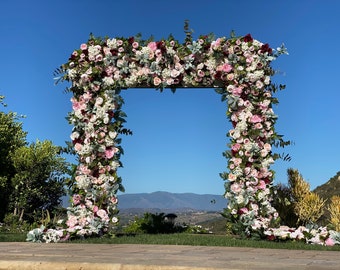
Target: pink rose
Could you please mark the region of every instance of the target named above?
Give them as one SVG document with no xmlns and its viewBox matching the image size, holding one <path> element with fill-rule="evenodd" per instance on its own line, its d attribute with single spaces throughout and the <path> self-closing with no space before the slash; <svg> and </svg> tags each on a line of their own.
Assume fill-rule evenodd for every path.
<svg viewBox="0 0 340 270">
<path fill-rule="evenodd" d="M 135 42 L 132 43 L 132 47 L 136 49 L 139 47 L 139 43 L 135 41 Z"/>
<path fill-rule="evenodd" d="M 251 115 L 250 122 L 253 123 L 257 123 L 262 122 L 262 118 L 258 115 L 253 115 L 252 117 Z"/>
<path fill-rule="evenodd" d="M 264 181 L 262 180 L 259 181 L 258 189 L 265 190 L 266 189 L 266 185 Z"/>
<path fill-rule="evenodd" d="M 234 192 L 235 193 L 239 193 L 242 189 L 240 185 L 241 184 L 235 183 L 230 186 L 230 190 Z"/>
<path fill-rule="evenodd" d="M 155 77 L 153 80 L 154 85 L 156 86 L 160 85 L 162 81 L 159 77 Z"/>
<path fill-rule="evenodd" d="M 239 214 L 245 214 L 249 212 L 249 210 L 248 209 L 244 207 L 244 208 L 239 209 L 238 213 L 239 211 Z"/>
<path fill-rule="evenodd" d="M 242 88 L 238 87 L 237 87 L 233 89 L 232 92 L 233 95 L 240 96 L 242 93 Z"/>
<path fill-rule="evenodd" d="M 73 199 L 72 197 L 73 201 L 73 204 L 76 205 L 80 203 L 81 197 L 79 194 L 77 194 L 73 195 Z"/>
<path fill-rule="evenodd" d="M 229 173 L 228 176 L 228 180 L 231 182 L 235 181 L 237 177 L 235 177 L 237 176 L 231 173 Z"/>
<path fill-rule="evenodd" d="M 235 143 L 237 144 L 233 144 L 231 148 L 232 148 L 232 151 L 237 152 L 240 150 L 241 146 L 241 144 Z"/>
<path fill-rule="evenodd" d="M 151 42 L 147 45 L 152 51 L 156 51 L 157 47 L 157 46 L 156 42 Z"/>
<path fill-rule="evenodd" d="M 114 155 L 115 153 L 114 148 L 110 148 L 112 147 L 108 148 L 105 150 L 105 155 L 107 159 L 111 159 Z"/>
<path fill-rule="evenodd" d="M 80 49 L 83 50 L 87 50 L 87 44 L 83 43 L 82 45 L 81 43 Z"/>
<path fill-rule="evenodd" d="M 75 227 L 75 226 L 78 222 L 76 216 L 69 216 L 67 222 L 66 220 L 66 225 L 71 228 Z"/>
<path fill-rule="evenodd" d="M 271 145 L 269 143 L 265 143 L 263 147 L 266 151 L 271 151 Z"/>
<path fill-rule="evenodd" d="M 229 64 L 224 64 L 222 67 L 222 71 L 226 72 L 227 73 L 231 71 L 232 70 L 232 66 Z"/>
<path fill-rule="evenodd" d="M 96 213 L 98 210 L 99 209 L 98 206 L 95 205 L 93 208 L 93 212 Z"/>
<path fill-rule="evenodd" d="M 82 147 L 83 146 L 79 143 L 77 143 L 74 145 L 75 151 L 79 152 L 80 150 L 81 152 Z"/>
<path fill-rule="evenodd" d="M 334 240 L 331 238 L 327 238 L 325 241 L 325 245 L 328 246 L 334 246 L 335 244 Z"/>
</svg>

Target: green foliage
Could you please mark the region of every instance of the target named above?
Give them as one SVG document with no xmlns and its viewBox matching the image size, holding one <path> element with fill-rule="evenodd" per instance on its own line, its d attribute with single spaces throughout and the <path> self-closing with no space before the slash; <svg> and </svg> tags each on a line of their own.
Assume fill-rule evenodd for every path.
<svg viewBox="0 0 340 270">
<path fill-rule="evenodd" d="M 15 173 L 15 169 L 11 160 L 10 155 L 17 149 L 22 146 L 26 145 L 26 137 L 27 133 L 23 131 L 23 125 L 20 121 L 20 116 L 13 112 L 3 113 L 5 112 L 0 112 L 0 176 L 0 221 L 3 219 L 8 210 L 9 204 L 9 195 L 12 191 L 11 179 Z M 0 103 L 4 105 L 3 101 L 4 97 L 0 95 Z"/>
<path fill-rule="evenodd" d="M 294 207 L 292 194 L 291 189 L 287 186 L 282 184 L 278 184 L 278 185 L 274 187 L 274 192 L 275 194 L 274 199 L 272 204 L 274 208 L 278 211 L 281 221 L 282 225 L 285 225 L 291 227 L 295 227 L 297 223 L 298 219 L 298 218 L 294 210 Z"/>
<path fill-rule="evenodd" d="M 12 185 L 14 188 L 11 198 L 12 208 L 15 214 L 19 215 L 20 220 L 24 219 L 30 222 L 35 222 L 34 213 L 39 209 L 48 210 L 50 211 L 61 203 L 61 198 L 65 193 L 64 186 L 69 170 L 68 165 L 65 161 L 58 153 L 59 147 L 55 146 L 49 141 L 37 142 L 27 146 L 23 146 L 17 149 L 10 155 L 16 172 L 12 179 Z"/>
<path fill-rule="evenodd" d="M 134 221 L 129 224 L 125 229 L 124 227 L 124 232 L 128 234 L 136 234 L 140 233 L 155 234 L 161 234 L 176 233 L 184 231 L 185 227 L 175 225 L 174 223 L 170 222 L 165 219 L 165 215 L 164 213 L 156 214 L 150 213 L 146 212 L 148 213 L 144 213 L 144 216 L 140 218 L 136 217 Z"/>
</svg>

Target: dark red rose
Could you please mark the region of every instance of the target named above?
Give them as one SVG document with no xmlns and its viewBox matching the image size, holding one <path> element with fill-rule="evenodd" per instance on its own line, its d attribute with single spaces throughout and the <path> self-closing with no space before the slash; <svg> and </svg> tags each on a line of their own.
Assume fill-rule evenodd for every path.
<svg viewBox="0 0 340 270">
<path fill-rule="evenodd" d="M 217 80 L 221 79 L 222 73 L 221 71 L 217 71 L 215 75 L 214 76 L 215 79 Z"/>
<path fill-rule="evenodd" d="M 274 241 L 275 240 L 275 236 L 274 235 L 271 235 L 267 236 L 267 239 L 270 241 Z"/>
<path fill-rule="evenodd" d="M 133 43 L 135 39 L 133 38 L 135 37 L 131 37 L 128 39 L 128 43 L 131 44 Z"/>
<path fill-rule="evenodd" d="M 267 53 L 272 54 L 272 50 L 267 42 L 266 44 L 264 44 L 262 45 L 260 50 L 261 52 L 262 53 L 269 52 Z"/>
<path fill-rule="evenodd" d="M 246 42 L 252 42 L 253 40 L 252 36 L 249 34 L 247 34 L 247 35 L 243 37 L 243 41 Z"/>
<path fill-rule="evenodd" d="M 114 117 L 114 113 L 111 109 L 109 112 L 108 110 L 109 117 L 112 119 Z"/>
</svg>

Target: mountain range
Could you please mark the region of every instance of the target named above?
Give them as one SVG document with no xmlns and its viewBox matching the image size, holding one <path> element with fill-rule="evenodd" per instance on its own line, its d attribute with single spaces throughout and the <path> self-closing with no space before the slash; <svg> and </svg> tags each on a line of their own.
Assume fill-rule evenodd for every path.
<svg viewBox="0 0 340 270">
<path fill-rule="evenodd" d="M 227 201 L 222 195 L 204 194 L 203 195 L 191 193 L 173 193 L 161 191 L 149 193 L 125 194 L 118 195 L 119 203 L 119 209 L 150 209 L 173 210 L 188 210 L 217 211 L 221 212 L 227 205 Z"/>
</svg>

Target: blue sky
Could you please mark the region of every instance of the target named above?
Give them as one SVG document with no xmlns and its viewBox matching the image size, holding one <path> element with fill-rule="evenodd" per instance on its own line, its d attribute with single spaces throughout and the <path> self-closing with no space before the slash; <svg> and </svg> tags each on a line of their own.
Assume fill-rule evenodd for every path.
<svg viewBox="0 0 340 270">
<path fill-rule="evenodd" d="M 291 155 L 292 162 L 277 161 L 273 168 L 277 171 L 275 182 L 287 183 L 286 170 L 291 167 L 298 169 L 313 188 L 323 183 L 340 171 L 339 152 L 340 117 L 339 100 L 340 55 L 338 51 L 340 40 L 340 1 L 299 0 L 273 1 L 186 0 L 159 1 L 155 0 L 105 0 L 95 1 L 61 0 L 57 1 L 35 0 L 0 0 L 0 95 L 6 95 L 7 109 L 27 116 L 23 121 L 29 142 L 48 139 L 61 146 L 68 139 L 71 129 L 64 117 L 71 109 L 70 94 L 62 93 L 67 84 L 54 85 L 53 71 L 67 60 L 71 52 L 88 39 L 90 32 L 96 36 L 129 37 L 142 32 L 144 39 L 154 35 L 156 40 L 167 37 L 171 32 L 181 43 L 185 37 L 183 29 L 184 20 L 189 18 L 194 40 L 201 34 L 215 33 L 216 37 L 229 36 L 231 29 L 238 35 L 250 34 L 255 38 L 276 48 L 284 42 L 290 55 L 280 57 L 273 66 L 282 72 L 273 78 L 275 82 L 286 84 L 287 89 L 277 94 L 280 104 L 274 108 L 279 117 L 276 129 L 288 139 L 294 141 L 294 145 L 283 150 Z M 126 103 L 124 110 L 128 115 L 126 127 L 133 129 L 134 135 L 122 138 L 125 154 L 122 158 L 125 167 L 119 170 L 127 193 L 151 192 L 160 190 L 181 193 L 185 192 L 223 194 L 224 190 L 223 183 L 218 174 L 225 170 L 227 162 L 221 154 L 226 148 L 227 139 L 226 134 L 230 128 L 225 112 L 227 107 L 213 89 L 178 89 L 174 95 L 169 90 L 160 93 L 152 89 L 129 89 L 122 93 Z"/>
</svg>

